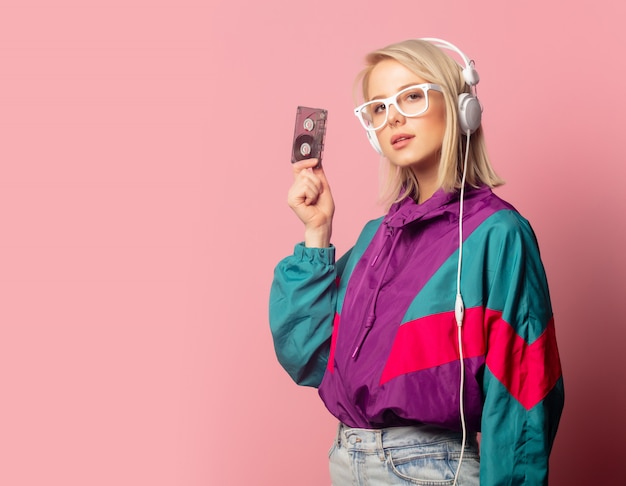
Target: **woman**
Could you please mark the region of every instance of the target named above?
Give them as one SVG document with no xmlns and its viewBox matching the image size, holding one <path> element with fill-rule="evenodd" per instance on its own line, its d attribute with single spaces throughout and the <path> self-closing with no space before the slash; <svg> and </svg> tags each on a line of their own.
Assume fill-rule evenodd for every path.
<svg viewBox="0 0 626 486">
<path fill-rule="evenodd" d="M 276 267 L 270 298 L 270 324 L 279 361 L 297 383 L 317 387 L 328 410 L 339 420 L 339 429 L 330 454 L 331 479 L 335 486 L 354 484 L 383 485 L 429 484 L 488 485 L 547 484 L 549 456 L 563 405 L 563 385 L 547 283 L 532 227 L 515 209 L 490 191 L 501 182 L 488 161 L 474 87 L 479 78 L 472 64 L 456 46 L 434 38 L 401 42 L 369 54 L 361 78 L 365 103 L 355 110 L 374 148 L 388 160 L 390 169 L 386 193 L 391 202 L 386 216 L 367 223 L 353 248 L 336 261 L 331 239 L 334 204 L 328 181 L 315 159 L 293 164 L 295 179 L 288 196 L 289 205 L 304 224 L 304 241 Z M 464 69 L 441 49 L 456 51 L 464 59 Z M 476 434 L 481 433 L 479 458 Z"/>
</svg>

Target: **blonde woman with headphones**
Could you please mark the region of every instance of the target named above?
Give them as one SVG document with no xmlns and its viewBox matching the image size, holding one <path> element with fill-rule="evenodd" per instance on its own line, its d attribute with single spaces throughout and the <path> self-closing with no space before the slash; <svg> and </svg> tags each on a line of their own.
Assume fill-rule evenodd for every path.
<svg viewBox="0 0 626 486">
<path fill-rule="evenodd" d="M 353 247 L 339 259 L 331 242 L 334 202 L 323 168 L 313 158 L 293 164 L 294 179 L 287 201 L 304 225 L 304 241 L 276 267 L 270 298 L 270 325 L 279 362 L 298 384 L 316 387 L 327 408 L 338 420 L 338 430 L 329 455 L 332 485 L 547 485 L 549 457 L 564 401 L 563 383 L 547 281 L 532 226 L 513 207 L 491 191 L 502 183 L 488 160 L 481 123 L 482 109 L 474 88 L 480 79 L 472 61 L 452 43 L 430 38 L 401 42 L 370 53 L 360 77 L 364 102 L 354 110 L 373 147 L 390 165 L 386 188 L 387 211 L 384 217 L 368 222 Z M 462 64 L 455 62 L 444 50 L 460 56 Z"/>
</svg>

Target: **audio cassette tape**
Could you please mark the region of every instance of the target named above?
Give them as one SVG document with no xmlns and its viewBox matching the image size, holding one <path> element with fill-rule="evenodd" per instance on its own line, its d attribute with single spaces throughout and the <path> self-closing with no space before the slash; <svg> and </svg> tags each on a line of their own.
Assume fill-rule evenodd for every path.
<svg viewBox="0 0 626 486">
<path fill-rule="evenodd" d="M 318 166 L 321 165 L 322 156 L 324 145 L 324 139 L 326 128 L 327 114 L 327 110 L 298 106 L 296 116 L 291 162 L 294 163 L 306 159 L 315 158 L 319 160 Z"/>
</svg>

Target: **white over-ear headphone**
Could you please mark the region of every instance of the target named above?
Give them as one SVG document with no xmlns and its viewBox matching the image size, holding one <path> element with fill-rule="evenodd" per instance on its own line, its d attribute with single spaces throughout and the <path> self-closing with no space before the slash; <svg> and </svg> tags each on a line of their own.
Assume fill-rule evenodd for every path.
<svg viewBox="0 0 626 486">
<path fill-rule="evenodd" d="M 464 65 L 462 73 L 466 84 L 471 87 L 474 93 L 461 93 L 458 97 L 457 109 L 459 125 L 464 134 L 472 133 L 481 125 L 482 108 L 473 88 L 480 80 L 478 73 L 474 68 L 474 64 L 459 48 L 447 41 L 435 38 L 422 38 L 418 40 L 427 41 L 440 48 L 450 50 L 456 52 L 462 58 Z M 382 155 L 382 150 L 375 133 L 368 130 L 366 134 L 372 146 L 378 153 Z"/>
</svg>

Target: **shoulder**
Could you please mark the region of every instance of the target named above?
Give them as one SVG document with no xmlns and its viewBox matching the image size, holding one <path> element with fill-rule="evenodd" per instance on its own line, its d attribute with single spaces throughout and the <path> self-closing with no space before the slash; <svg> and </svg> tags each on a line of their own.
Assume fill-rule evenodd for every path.
<svg viewBox="0 0 626 486">
<path fill-rule="evenodd" d="M 503 205 L 483 219 L 471 232 L 465 241 L 466 249 L 476 255 L 482 255 L 488 261 L 500 265 L 504 262 L 511 264 L 516 261 L 524 260 L 528 263 L 528 259 L 540 261 L 540 254 L 538 241 L 530 222 L 513 207 L 509 205 Z"/>
<path fill-rule="evenodd" d="M 367 246 L 371 241 L 378 230 L 385 216 L 381 216 L 381 217 L 371 220 L 366 223 L 359 236 L 357 240 L 356 247 Z"/>
<path fill-rule="evenodd" d="M 514 237 L 520 238 L 522 240 L 531 242 L 536 245 L 536 237 L 530 222 L 516 210 L 503 210 L 494 214 L 493 222 L 490 222 L 495 228 L 505 236 L 509 238 Z"/>
<path fill-rule="evenodd" d="M 496 239 L 512 241 L 516 240 L 521 241 L 530 241 L 536 244 L 536 238 L 530 222 L 511 204 L 490 191 L 486 199 L 481 202 L 491 207 L 490 214 L 476 227 L 477 236 L 481 234 L 487 236 L 491 239 Z"/>
<path fill-rule="evenodd" d="M 372 220 L 371 220 L 366 223 L 362 232 L 363 233 L 368 232 L 366 231 L 371 231 L 375 232 L 377 229 L 381 224 L 385 216 L 381 216 L 377 218 Z"/>
</svg>

